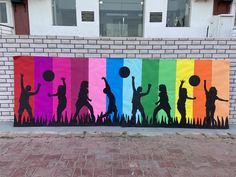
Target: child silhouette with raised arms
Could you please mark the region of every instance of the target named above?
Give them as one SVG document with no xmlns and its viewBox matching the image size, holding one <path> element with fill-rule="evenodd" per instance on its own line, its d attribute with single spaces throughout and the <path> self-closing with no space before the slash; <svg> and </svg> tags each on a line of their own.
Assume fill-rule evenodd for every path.
<svg viewBox="0 0 236 177">
<path fill-rule="evenodd" d="M 61 78 L 61 79 L 63 83 L 63 85 L 59 85 L 57 91 L 57 93 L 53 94 L 48 93 L 48 96 L 57 96 L 58 98 L 57 114 L 57 122 L 60 122 L 62 113 L 66 107 L 67 103 L 66 94 L 66 87 L 65 78 Z"/>
<path fill-rule="evenodd" d="M 162 85 L 159 85 L 159 98 L 160 98 L 158 102 L 154 103 L 158 106 L 154 109 L 153 116 L 153 120 L 156 120 L 156 116 L 157 114 L 161 109 L 165 111 L 170 122 L 173 122 L 171 117 L 170 112 L 171 108 L 169 104 L 169 100 L 168 98 L 166 86 L 164 84 L 160 84 Z"/>
<path fill-rule="evenodd" d="M 177 106 L 178 110 L 181 115 L 181 122 L 179 123 L 184 124 L 186 124 L 186 108 L 185 104 L 187 99 L 191 100 L 195 100 L 196 98 L 195 96 L 194 98 L 188 97 L 187 93 L 187 89 L 185 88 L 183 88 L 184 81 L 182 80 L 180 85 L 179 88 L 179 98 L 177 104 Z"/>
<path fill-rule="evenodd" d="M 91 104 L 89 103 L 92 101 L 88 96 L 88 81 L 82 81 L 80 87 L 80 89 L 77 102 L 76 103 L 76 112 L 73 118 L 75 120 L 77 117 L 82 107 L 85 106 L 89 109 L 92 118 L 95 119 L 93 108 Z"/>
<path fill-rule="evenodd" d="M 217 91 L 216 87 L 211 87 L 208 92 L 208 89 L 207 91 L 206 80 L 204 80 L 204 87 L 206 98 L 206 105 L 205 103 L 206 109 L 206 115 L 207 123 L 210 127 L 211 121 L 214 126 L 214 118 L 215 108 L 216 110 L 215 102 L 216 100 L 228 102 L 229 101 L 218 97 L 217 95 Z"/>
<path fill-rule="evenodd" d="M 135 120 L 137 110 L 139 110 L 141 114 L 143 119 L 147 118 L 146 117 L 145 114 L 144 109 L 141 103 L 141 97 L 148 95 L 150 91 L 151 85 L 152 84 L 148 84 L 148 88 L 147 92 L 143 93 L 142 92 L 142 87 L 139 86 L 136 90 L 135 85 L 135 78 L 136 77 L 132 76 L 132 86 L 133 90 L 132 107 L 132 120 Z"/>
<path fill-rule="evenodd" d="M 25 75 L 21 74 L 21 93 L 20 97 L 19 102 L 20 103 L 18 112 L 19 114 L 19 120 L 20 124 L 21 122 L 22 115 L 25 109 L 28 113 L 30 118 L 30 122 L 34 122 L 33 121 L 32 109 L 29 102 L 30 95 L 31 96 L 38 94 L 41 84 L 38 84 L 38 86 L 35 92 L 30 92 L 31 90 L 31 86 L 29 85 L 28 84 L 25 88 L 24 85 L 24 76 Z"/>
<path fill-rule="evenodd" d="M 103 79 L 105 83 L 105 89 L 104 87 L 103 91 L 107 96 L 109 100 L 108 109 L 106 113 L 99 118 L 101 118 L 106 117 L 112 113 L 113 111 L 114 115 L 113 117 L 116 118 L 117 114 L 117 110 L 115 97 L 111 90 L 109 85 L 105 77 L 102 77 L 102 81 Z"/>
</svg>

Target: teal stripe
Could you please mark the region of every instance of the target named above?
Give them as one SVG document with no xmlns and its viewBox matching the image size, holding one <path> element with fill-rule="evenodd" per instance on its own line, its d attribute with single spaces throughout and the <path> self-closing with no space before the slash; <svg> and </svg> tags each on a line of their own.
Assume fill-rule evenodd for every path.
<svg viewBox="0 0 236 177">
<path fill-rule="evenodd" d="M 130 70 L 130 76 L 126 78 L 123 79 L 123 88 L 124 92 L 123 93 L 123 113 L 131 118 L 132 112 L 132 98 L 133 94 L 132 83 L 132 76 L 136 77 L 135 78 L 135 84 L 136 88 L 139 86 L 141 86 L 142 72 L 142 60 L 140 59 L 125 59 L 124 62 L 124 66 L 127 66 Z M 138 110 L 138 113 L 136 114 L 136 118 L 138 118 L 138 115 L 141 119 L 141 115 Z M 137 119 L 136 120 L 137 122 Z"/>
</svg>

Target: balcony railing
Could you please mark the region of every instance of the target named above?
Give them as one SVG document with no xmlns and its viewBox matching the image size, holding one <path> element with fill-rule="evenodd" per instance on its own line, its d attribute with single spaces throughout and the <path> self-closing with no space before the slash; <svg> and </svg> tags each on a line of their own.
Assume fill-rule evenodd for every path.
<svg viewBox="0 0 236 177">
<path fill-rule="evenodd" d="M 2 24 L 0 24 L 0 35 L 7 35 L 14 34 L 15 33 L 14 28 L 14 27 L 8 25 Z"/>
</svg>

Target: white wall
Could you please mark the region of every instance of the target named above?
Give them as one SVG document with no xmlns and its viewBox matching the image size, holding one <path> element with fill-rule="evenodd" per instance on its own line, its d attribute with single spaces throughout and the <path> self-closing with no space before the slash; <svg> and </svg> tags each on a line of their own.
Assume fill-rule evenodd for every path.
<svg viewBox="0 0 236 177">
<path fill-rule="evenodd" d="M 77 0 L 77 15 L 78 19 L 77 21 L 77 25 L 79 29 L 79 35 L 86 37 L 98 37 L 99 35 L 99 0 Z M 94 15 L 95 21 L 93 22 L 82 22 L 81 17 L 81 11 L 94 11 Z"/>
<path fill-rule="evenodd" d="M 208 25 L 213 13 L 213 0 L 201 1 L 199 1 L 191 0 L 190 25 L 190 27 L 166 27 L 167 9 L 167 4 L 168 0 L 145 0 L 145 16 L 144 33 L 144 37 L 205 37 L 207 28 Z M 163 21 L 160 23 L 150 23 L 149 20 L 149 13 L 152 12 L 163 12 Z"/>
<path fill-rule="evenodd" d="M 52 9 L 52 7 L 51 0 L 29 0 L 29 12 L 30 30 L 30 34 L 33 35 L 70 35 L 87 37 L 89 36 L 98 37 L 99 35 L 99 4 L 98 0 L 76 0 L 77 25 L 78 26 L 53 26 Z M 81 17 L 81 11 L 94 11 L 95 15 L 95 22 L 82 22 Z"/>
<path fill-rule="evenodd" d="M 76 0 L 77 20 L 77 26 L 53 26 L 51 0 L 29 0 L 29 8 L 30 30 L 31 35 L 71 35 L 87 37 L 99 37 L 99 0 Z M 213 8 L 213 0 L 191 0 L 191 8 L 190 23 L 190 27 L 166 27 L 167 9 L 167 0 L 144 0 L 144 37 L 184 37 L 205 37 L 210 20 L 212 16 Z M 81 17 L 81 11 L 94 11 L 95 15 L 95 22 L 82 22 Z M 149 16 L 150 12 L 163 12 L 163 21 L 160 23 L 149 23 Z"/>
</svg>

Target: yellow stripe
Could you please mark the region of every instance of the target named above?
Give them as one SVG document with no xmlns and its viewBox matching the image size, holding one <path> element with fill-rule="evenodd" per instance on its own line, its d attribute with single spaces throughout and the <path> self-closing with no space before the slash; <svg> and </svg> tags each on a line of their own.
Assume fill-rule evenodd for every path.
<svg viewBox="0 0 236 177">
<path fill-rule="evenodd" d="M 185 81 L 183 88 L 186 88 L 189 97 L 193 97 L 193 88 L 189 83 L 189 79 L 194 73 L 194 60 L 177 60 L 176 69 L 176 96 L 175 113 L 175 117 L 179 118 L 178 119 L 178 122 L 180 122 L 181 118 L 181 116 L 177 108 L 177 103 L 179 96 L 179 91 L 180 81 L 183 80 Z M 188 119 L 192 120 L 193 116 L 193 101 L 187 99 L 186 102 L 186 117 L 188 123 Z"/>
</svg>

